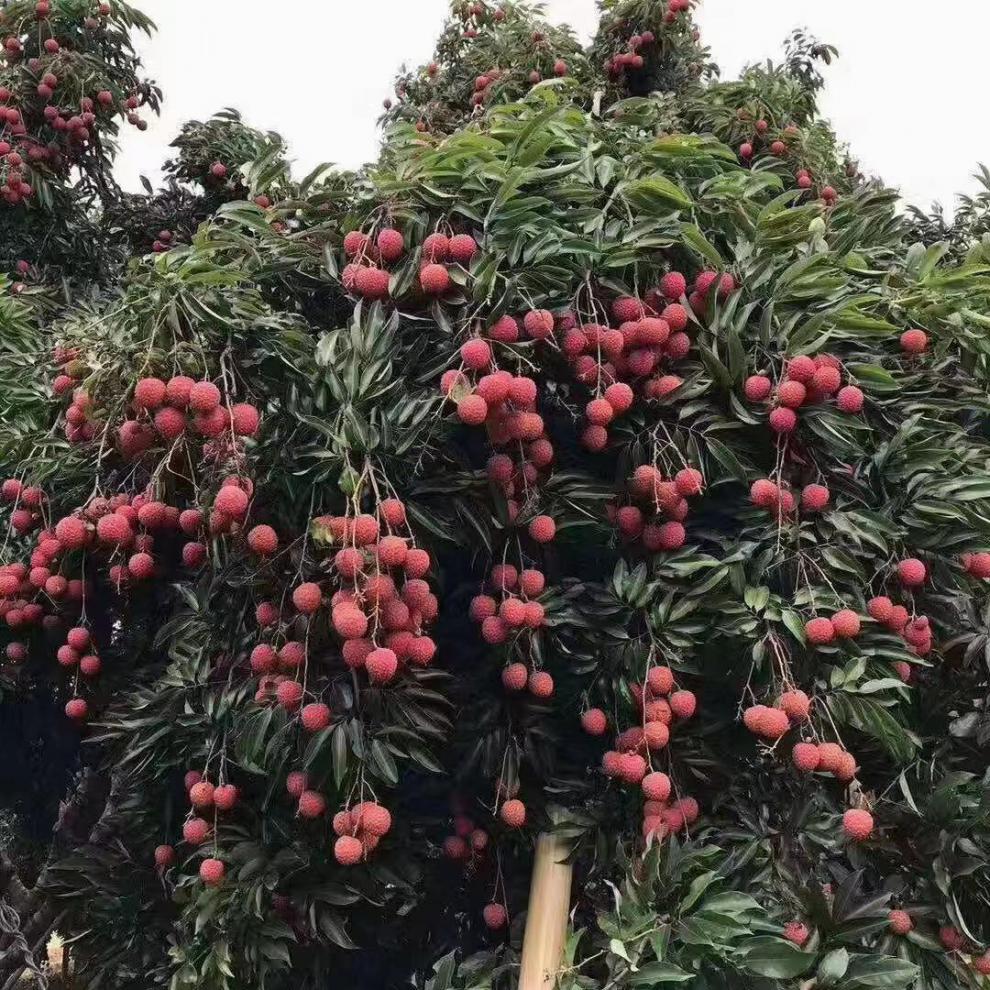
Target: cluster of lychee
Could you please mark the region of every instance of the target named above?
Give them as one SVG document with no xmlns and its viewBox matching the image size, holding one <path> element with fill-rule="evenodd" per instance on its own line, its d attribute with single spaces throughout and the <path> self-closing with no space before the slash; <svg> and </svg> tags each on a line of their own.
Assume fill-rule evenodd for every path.
<svg viewBox="0 0 990 990">
<path fill-rule="evenodd" d="M 694 823 L 699 814 L 699 805 L 693 797 L 684 797 L 671 802 L 672 782 L 666 773 L 652 770 L 647 760 L 650 753 L 663 749 L 670 739 L 670 727 L 675 719 L 684 720 L 692 717 L 696 708 L 696 697 L 689 691 L 675 691 L 673 674 L 668 667 L 655 666 L 649 671 L 645 693 L 640 685 L 633 685 L 633 695 L 642 716 L 642 724 L 626 730 L 616 737 L 615 749 L 605 753 L 601 762 L 606 775 L 630 785 L 638 785 L 644 798 L 642 832 L 644 839 L 657 841 Z M 582 729 L 591 736 L 602 736 L 608 731 L 608 718 L 600 708 L 588 708 L 581 716 Z"/>
<path fill-rule="evenodd" d="M 848 414 L 858 414 L 864 406 L 864 393 L 855 385 L 842 385 L 843 369 L 841 362 L 832 355 L 820 354 L 813 357 L 804 355 L 793 358 L 787 361 L 784 378 L 775 388 L 767 375 L 753 375 L 746 379 L 744 386 L 745 398 L 752 403 L 766 403 L 773 396 L 773 406 L 769 415 L 769 426 L 777 434 L 787 434 L 794 431 L 798 424 L 798 409 L 828 401 L 834 396 L 837 409 Z"/>
<path fill-rule="evenodd" d="M 676 550 L 683 546 L 687 536 L 684 522 L 690 511 L 688 498 L 700 495 L 704 487 L 704 476 L 695 468 L 685 467 L 677 471 L 672 478 L 666 479 L 655 464 L 645 464 L 635 469 L 628 485 L 630 499 L 640 505 L 607 506 L 608 519 L 616 526 L 622 538 L 630 542 L 639 542 L 651 552 Z"/>
<path fill-rule="evenodd" d="M 344 253 L 349 260 L 342 272 L 342 283 L 345 290 L 370 301 L 389 297 L 391 277 L 385 266 L 399 261 L 406 252 L 405 238 L 401 232 L 393 228 L 381 229 L 374 240 L 367 234 L 358 230 L 351 231 L 344 237 Z M 451 263 L 467 268 L 477 253 L 478 244 L 470 234 L 456 234 L 451 236 L 439 231 L 426 236 L 423 243 L 420 260 L 419 285 L 425 297 L 440 298 L 450 289 L 452 282 L 447 265 Z"/>
<path fill-rule="evenodd" d="M 42 510 L 47 498 L 40 487 L 23 484 L 19 479 L 12 478 L 4 481 L 0 490 L 0 498 L 5 502 L 13 505 L 10 517 L 10 527 L 15 534 L 22 536 L 32 531 L 42 521 Z"/>
<path fill-rule="evenodd" d="M 608 75 L 613 79 L 617 78 L 626 70 L 638 71 L 642 69 L 645 61 L 642 51 L 654 44 L 656 39 L 653 31 L 645 30 L 640 33 L 632 35 L 628 41 L 628 50 L 617 53 L 606 60 L 605 69 Z"/>
<path fill-rule="evenodd" d="M 641 788 L 647 803 L 644 809 L 644 837 L 653 836 L 658 839 L 691 823 L 697 816 L 697 803 L 689 798 L 668 807 L 665 803 L 671 794 L 671 784 L 667 775 L 650 770 L 650 755 L 663 750 L 669 744 L 672 726 L 694 716 L 698 701 L 692 690 L 676 689 L 673 671 L 668 666 L 656 665 L 648 669 L 645 686 L 633 683 L 631 690 L 641 722 L 616 734 L 613 749 L 604 753 L 601 766 L 607 776 Z M 594 736 L 604 735 L 608 729 L 608 721 L 602 709 L 592 708 L 582 713 L 581 724 L 585 732 Z"/>
<path fill-rule="evenodd" d="M 664 276 L 660 289 L 650 293 L 645 302 L 635 297 L 620 297 L 613 302 L 611 312 L 618 327 L 589 323 L 577 326 L 570 317 L 565 321 L 561 349 L 570 360 L 573 376 L 593 393 L 584 410 L 587 424 L 581 439 L 585 448 L 593 452 L 603 451 L 608 443 L 608 427 L 616 418 L 629 412 L 635 400 L 634 383 L 646 400 L 664 399 L 684 384 L 676 374 L 658 374 L 662 363 L 681 361 L 690 351 L 690 340 L 685 331 L 689 319 L 687 309 L 677 301 L 687 289 L 681 273 L 671 272 Z"/>
<path fill-rule="evenodd" d="M 795 512 L 799 503 L 803 516 L 821 512 L 828 508 L 831 500 L 831 492 L 826 486 L 816 483 L 807 484 L 800 492 L 800 504 L 794 494 L 783 482 L 776 482 L 768 478 L 764 478 L 754 481 L 750 489 L 750 500 L 754 506 L 768 510 L 774 518 L 782 521 Z"/>
<path fill-rule="evenodd" d="M 836 743 L 816 743 L 803 741 L 795 744 L 792 750 L 791 758 L 795 767 L 803 773 L 825 772 L 830 773 L 839 781 L 848 782 L 854 779 L 857 769 L 857 762 L 855 756 Z"/>
<path fill-rule="evenodd" d="M 340 585 L 330 599 L 330 624 L 342 641 L 342 658 L 349 668 L 365 671 L 372 685 L 386 685 L 396 678 L 403 664 L 425 667 L 433 661 L 437 644 L 424 630 L 436 617 L 440 607 L 425 578 L 432 564 L 428 552 L 415 546 L 407 526 L 405 505 L 399 500 L 391 497 L 376 505 L 376 514 L 318 517 L 313 524 L 314 536 L 319 542 L 338 546 L 332 564 Z M 251 670 L 261 678 L 256 696 L 257 701 L 275 701 L 288 711 L 297 711 L 304 700 L 303 683 L 294 676 L 306 665 L 305 643 L 290 638 L 279 646 L 267 641 L 259 643 L 251 653 Z M 324 591 L 320 584 L 311 581 L 299 584 L 293 591 L 292 601 L 298 615 L 312 617 L 323 607 Z M 302 707 L 301 718 L 305 731 L 317 732 L 329 725 L 331 714 L 327 706 L 317 701 Z M 270 603 L 262 603 L 256 612 L 260 627 L 281 637 L 280 611 Z M 256 550 L 259 536 L 265 536 L 265 551 L 271 546 L 269 533 L 258 534 L 255 529 L 248 535 Z"/>
<path fill-rule="evenodd" d="M 522 636 L 531 635 L 544 625 L 546 618 L 544 605 L 538 600 L 545 590 L 545 576 L 541 571 L 534 568 L 520 570 L 511 564 L 503 563 L 492 567 L 488 583 L 493 594 L 483 593 L 473 597 L 470 607 L 470 617 L 480 625 L 483 639 L 490 645 L 501 645 L 511 641 L 514 646 Z M 546 699 L 552 696 L 554 688 L 552 676 L 544 670 L 529 670 L 525 663 L 516 661 L 508 664 L 502 672 L 502 682 L 506 690 L 513 693 L 528 690 L 535 698 Z"/>
<path fill-rule="evenodd" d="M 350 866 L 358 864 L 377 848 L 381 840 L 391 831 L 392 819 L 389 810 L 374 802 L 361 802 L 348 809 L 343 809 L 334 815 L 332 826 L 337 838 L 334 845 L 334 857 L 340 865 Z"/>
<path fill-rule="evenodd" d="M 453 816 L 453 833 L 445 838 L 442 845 L 444 855 L 451 860 L 462 862 L 469 862 L 474 858 L 479 857 L 484 854 L 488 847 L 490 839 L 488 832 L 479 826 L 466 814 L 460 813 Z"/>
<path fill-rule="evenodd" d="M 174 233 L 170 230 L 164 229 L 159 231 L 153 242 L 152 249 L 154 253 L 164 253 L 171 249 L 173 245 Z"/>
<path fill-rule="evenodd" d="M 0 129 L 9 140 L 0 140 L 0 155 L 6 167 L 0 195 L 6 204 L 15 205 L 31 197 L 34 189 L 25 179 L 32 165 L 43 163 L 63 172 L 91 146 L 94 131 L 101 125 L 100 115 L 107 111 L 124 114 L 129 123 L 144 131 L 148 124 L 134 112 L 139 105 L 139 97 L 133 94 L 117 103 L 110 89 L 100 89 L 91 96 L 81 96 L 78 107 L 53 104 L 57 89 L 66 81 L 57 74 L 73 66 L 64 51 L 66 43 L 56 38 L 50 26 L 51 0 L 37 0 L 34 18 L 43 28 L 22 21 L 14 33 L 3 39 L 3 54 L 11 65 L 23 61 L 20 77 L 17 81 L 11 72 L 7 72 L 7 85 L 0 86 Z M 109 4 L 101 4 L 82 21 L 86 30 L 96 30 L 110 13 Z M 23 60 L 25 43 L 36 38 L 41 50 L 37 56 Z M 17 142 L 17 151 L 12 150 L 12 141 Z"/>
</svg>

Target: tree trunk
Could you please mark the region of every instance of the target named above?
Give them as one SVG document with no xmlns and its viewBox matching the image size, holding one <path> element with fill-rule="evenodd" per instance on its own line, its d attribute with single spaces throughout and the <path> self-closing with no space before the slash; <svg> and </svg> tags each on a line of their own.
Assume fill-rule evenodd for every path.
<svg viewBox="0 0 990 990">
<path fill-rule="evenodd" d="M 567 845 L 562 839 L 549 833 L 542 833 L 537 841 L 524 939 L 518 990 L 553 990 L 565 943 L 573 866 L 565 861 L 567 854 Z"/>
</svg>

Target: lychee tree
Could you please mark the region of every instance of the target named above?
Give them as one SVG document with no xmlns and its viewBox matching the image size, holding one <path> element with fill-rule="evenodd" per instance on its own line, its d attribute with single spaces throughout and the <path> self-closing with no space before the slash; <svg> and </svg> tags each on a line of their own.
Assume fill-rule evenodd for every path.
<svg viewBox="0 0 990 990">
<path fill-rule="evenodd" d="M 113 199 L 118 190 L 111 171 L 122 126 L 146 129 L 148 112 L 157 113 L 161 94 L 156 85 L 143 77 L 134 43 L 155 27 L 147 16 L 126 2 L 100 3 L 87 0 L 12 0 L 4 5 L 0 32 L 4 46 L 0 62 L 0 190 L 0 270 L 17 273 L 21 280 L 57 282 L 60 277 L 83 283 L 104 282 L 117 270 L 116 257 L 109 264 L 103 256 L 114 248 L 101 235 L 93 214 L 100 203 Z"/>
<path fill-rule="evenodd" d="M 875 988 L 976 984 L 989 970 L 986 720 L 990 493 L 986 345 L 990 268 L 982 243 L 961 251 L 916 243 L 891 190 L 859 176 L 816 111 L 817 61 L 833 51 L 797 38 L 784 66 L 748 69 L 737 82 L 715 82 L 687 2 L 609 2 L 589 53 L 571 47 L 561 82 L 521 82 L 540 23 L 525 5 L 456 4 L 437 53 L 390 115 L 381 161 L 356 176 L 312 176 L 262 191 L 263 166 L 241 162 L 245 200 L 226 203 L 189 240 L 136 262 L 117 298 L 42 327 L 53 356 L 46 368 L 0 350 L 0 375 L 31 391 L 0 424 L 11 529 L 0 574 L 6 660 L 0 678 L 19 705 L 51 698 L 84 742 L 49 854 L 28 871 L 6 853 L 0 877 L 19 926 L 0 945 L 6 976 L 55 922 L 72 936 L 76 979 L 91 987 L 319 987 L 335 981 L 459 988 L 514 984 L 535 833 L 550 830 L 570 843 L 578 882 L 560 985 L 611 988 L 662 984 Z"/>
</svg>

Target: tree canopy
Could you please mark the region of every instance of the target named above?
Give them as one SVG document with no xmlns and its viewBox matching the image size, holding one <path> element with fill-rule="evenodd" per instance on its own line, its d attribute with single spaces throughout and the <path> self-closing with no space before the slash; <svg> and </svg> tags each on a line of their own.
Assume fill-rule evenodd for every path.
<svg viewBox="0 0 990 990">
<path fill-rule="evenodd" d="M 67 937 L 76 982 L 92 988 L 315 988 L 337 982 L 446 989 L 514 986 L 535 833 L 552 830 L 570 843 L 577 881 L 560 987 L 928 988 L 978 984 L 989 971 L 988 688 L 990 244 L 974 204 L 953 230 L 899 210 L 896 192 L 861 175 L 816 105 L 831 47 L 796 32 L 780 65 L 755 65 L 723 81 L 684 0 L 602 0 L 602 26 L 587 49 L 528 3 L 456 2 L 429 64 L 398 76 L 378 160 L 356 173 L 290 174 L 281 137 L 252 131 L 233 110 L 182 128 L 165 190 L 125 197 L 103 181 L 81 215 L 35 191 L 2 209 L 27 231 L 28 282 L 0 296 L 0 439 L 7 534 L 0 563 L 0 734 L 18 764 L 0 808 L 0 975 L 39 968 L 38 946 L 54 927 Z M 83 88 L 96 89 L 103 71 L 138 77 L 125 29 L 151 25 L 123 3 L 98 15 L 74 0 L 7 5 L 7 18 L 65 18 L 63 33 L 120 30 Z M 86 259 L 120 258 L 87 292 L 68 298 L 64 278 L 86 285 L 93 267 L 47 251 L 40 224 L 101 231 Z M 38 170 L 80 209 L 89 190 Z"/>
</svg>

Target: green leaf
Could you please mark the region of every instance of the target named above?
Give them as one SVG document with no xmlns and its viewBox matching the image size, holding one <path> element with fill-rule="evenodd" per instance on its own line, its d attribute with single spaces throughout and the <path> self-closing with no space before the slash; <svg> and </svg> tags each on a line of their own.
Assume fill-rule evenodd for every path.
<svg viewBox="0 0 990 990">
<path fill-rule="evenodd" d="M 742 946 L 742 963 L 745 969 L 762 976 L 780 979 L 787 979 L 795 977 L 807 971 L 816 958 L 816 954 L 804 952 L 791 942 L 774 936 L 757 936 L 745 941 Z"/>
<path fill-rule="evenodd" d="M 837 948 L 828 953 L 819 964 L 817 974 L 819 986 L 824 987 L 833 985 L 845 975 L 849 962 L 849 954 L 845 948 Z"/>
<path fill-rule="evenodd" d="M 663 962 L 651 962 L 641 967 L 634 973 L 630 974 L 629 981 L 631 986 L 647 986 L 670 982 L 683 982 L 694 978 L 694 974 L 690 973 L 671 963 Z"/>
</svg>

